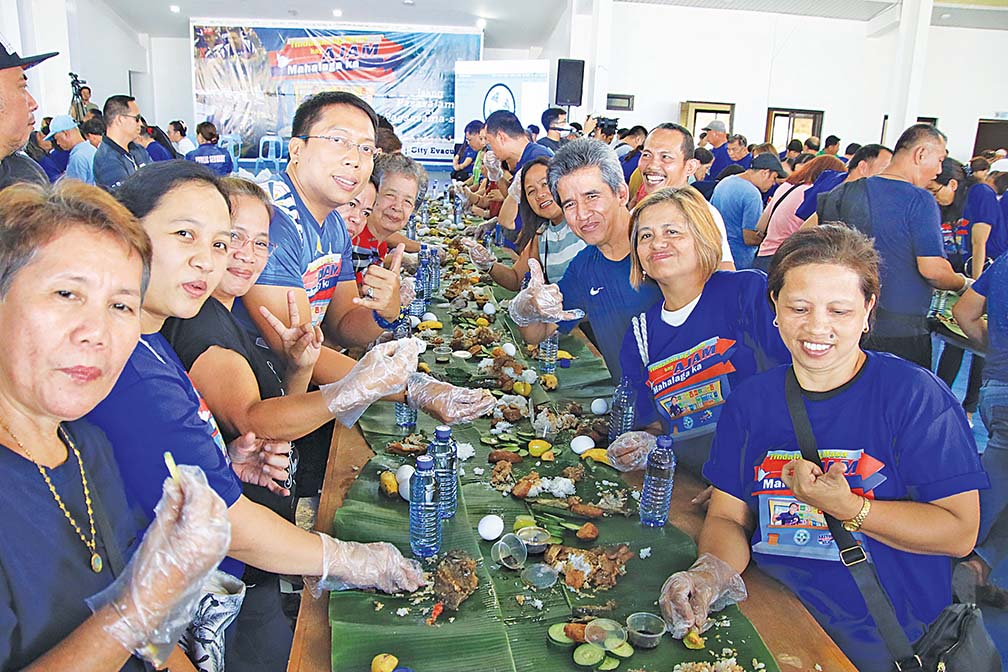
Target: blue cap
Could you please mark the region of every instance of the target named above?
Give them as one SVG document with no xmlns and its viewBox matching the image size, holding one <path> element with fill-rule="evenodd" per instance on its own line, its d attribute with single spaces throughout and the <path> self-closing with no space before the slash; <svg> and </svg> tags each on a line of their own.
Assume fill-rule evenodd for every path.
<svg viewBox="0 0 1008 672">
<path fill-rule="evenodd" d="M 435 437 L 440 440 L 445 440 L 451 438 L 451 427 L 443 425 L 436 427 L 435 432 Z"/>
<path fill-rule="evenodd" d="M 672 436 L 668 435 L 661 435 L 657 437 L 657 446 L 661 448 L 670 448 L 673 446 L 674 440 Z"/>
<path fill-rule="evenodd" d="M 416 470 L 421 471 L 426 471 L 433 470 L 433 457 L 427 454 L 418 456 L 416 463 Z"/>
</svg>

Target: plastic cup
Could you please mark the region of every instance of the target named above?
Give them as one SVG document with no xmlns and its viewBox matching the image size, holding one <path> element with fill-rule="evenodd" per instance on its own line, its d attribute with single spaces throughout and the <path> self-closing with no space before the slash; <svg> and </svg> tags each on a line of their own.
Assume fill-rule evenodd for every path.
<svg viewBox="0 0 1008 672">
<path fill-rule="evenodd" d="M 655 614 L 644 612 L 636 612 L 627 617 L 627 630 L 630 643 L 639 648 L 653 648 L 657 647 L 666 631 L 666 624 L 663 618 Z"/>
<path fill-rule="evenodd" d="M 527 549 L 524 543 L 519 537 L 512 533 L 508 533 L 492 545 L 491 550 L 491 557 L 495 563 L 510 569 L 518 569 L 524 566 L 527 556 Z"/>
<path fill-rule="evenodd" d="M 539 554 L 544 552 L 548 541 L 551 535 L 548 531 L 541 527 L 535 526 L 530 526 L 519 529 L 516 534 L 519 538 L 525 544 L 528 554 Z"/>
<path fill-rule="evenodd" d="M 542 563 L 535 563 L 524 569 L 521 576 L 524 582 L 531 587 L 540 590 L 548 589 L 555 585 L 558 579 L 558 571 L 549 565 Z"/>
<path fill-rule="evenodd" d="M 435 359 L 435 363 L 441 364 L 448 363 L 450 360 L 453 352 L 451 347 L 443 345 L 435 347 L 433 351 Z"/>
<path fill-rule="evenodd" d="M 591 643 L 601 647 L 608 651 L 612 651 L 619 647 L 627 641 L 627 630 L 619 623 L 611 619 L 600 618 L 594 620 L 587 624 L 585 631 L 585 640 L 589 643 Z"/>
</svg>

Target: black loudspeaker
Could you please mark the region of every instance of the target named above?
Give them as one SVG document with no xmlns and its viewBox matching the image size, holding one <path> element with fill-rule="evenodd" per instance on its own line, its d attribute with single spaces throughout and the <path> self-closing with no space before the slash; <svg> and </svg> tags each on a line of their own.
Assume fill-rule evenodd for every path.
<svg viewBox="0 0 1008 672">
<path fill-rule="evenodd" d="M 555 103 L 560 106 L 580 106 L 582 102 L 583 83 L 585 60 L 559 59 L 557 67 L 556 92 Z"/>
</svg>

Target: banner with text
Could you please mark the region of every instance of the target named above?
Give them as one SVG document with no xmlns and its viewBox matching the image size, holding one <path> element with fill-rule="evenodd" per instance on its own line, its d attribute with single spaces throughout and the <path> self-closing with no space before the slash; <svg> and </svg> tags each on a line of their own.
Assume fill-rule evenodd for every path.
<svg viewBox="0 0 1008 672">
<path fill-rule="evenodd" d="M 480 59 L 483 38 L 480 32 L 454 32 L 450 29 L 433 29 L 423 32 L 403 27 L 312 24 L 285 24 L 246 26 L 215 20 L 194 20 L 191 25 L 196 121 L 211 120 L 222 134 L 241 135 L 245 156 L 257 156 L 259 139 L 266 134 L 289 138 L 294 114 L 299 103 L 307 96 L 323 90 L 345 90 L 359 95 L 391 121 L 407 155 L 422 161 L 451 161 L 454 145 L 455 117 L 455 62 Z"/>
</svg>

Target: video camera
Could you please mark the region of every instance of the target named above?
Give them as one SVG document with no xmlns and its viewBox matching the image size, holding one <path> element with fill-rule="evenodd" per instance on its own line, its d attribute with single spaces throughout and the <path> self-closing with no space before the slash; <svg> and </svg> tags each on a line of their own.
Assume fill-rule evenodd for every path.
<svg viewBox="0 0 1008 672">
<path fill-rule="evenodd" d="M 80 95 L 81 88 L 87 85 L 87 81 L 79 78 L 79 77 L 76 73 L 70 72 L 69 75 L 71 81 L 71 85 L 72 89 L 74 95 Z"/>
<path fill-rule="evenodd" d="M 618 118 L 596 117 L 596 128 L 602 135 L 609 136 L 615 135 L 618 127 Z"/>
</svg>

